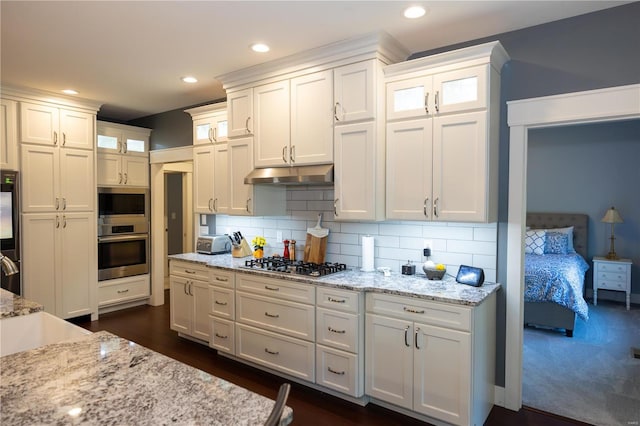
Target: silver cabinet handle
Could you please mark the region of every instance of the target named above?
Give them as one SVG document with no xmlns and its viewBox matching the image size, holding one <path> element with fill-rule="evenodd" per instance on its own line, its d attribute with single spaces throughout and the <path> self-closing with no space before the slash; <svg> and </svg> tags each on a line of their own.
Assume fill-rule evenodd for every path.
<svg viewBox="0 0 640 426">
<path fill-rule="evenodd" d="M 54 146 L 56 146 L 58 141 L 58 136 L 56 131 L 54 131 L 53 136 L 53 142 Z"/>
<path fill-rule="evenodd" d="M 428 218 L 428 212 L 427 207 L 429 199 L 428 197 L 426 198 L 425 198 L 423 206 L 423 213 L 426 218 Z"/>
<path fill-rule="evenodd" d="M 425 113 L 428 114 L 429 114 L 428 103 L 429 92 L 428 91 L 425 95 L 424 105 L 425 109 Z"/>
<path fill-rule="evenodd" d="M 215 198 L 213 201 L 213 211 L 217 212 L 217 200 L 219 199 Z"/>
<path fill-rule="evenodd" d="M 208 201 L 208 209 L 211 211 L 213 211 L 213 198 L 210 198 Z"/>
<path fill-rule="evenodd" d="M 56 197 L 55 202 L 55 209 L 58 210 L 59 210 L 59 206 L 60 202 L 58 197 Z"/>
<path fill-rule="evenodd" d="M 67 206 L 66 199 L 65 197 L 64 197 L 62 198 L 63 202 L 63 210 L 66 210 L 66 204 Z"/>
<path fill-rule="evenodd" d="M 264 348 L 265 352 L 273 355 L 278 355 L 279 353 L 279 351 L 272 351 L 267 348 Z"/>
<path fill-rule="evenodd" d="M 210 127 L 208 132 L 208 136 L 207 137 L 212 144 L 214 142 L 213 137 L 213 128 Z"/>
<path fill-rule="evenodd" d="M 62 133 L 63 137 L 62 145 L 65 146 L 66 144 L 66 133 L 64 132 Z"/>
<path fill-rule="evenodd" d="M 67 223 L 66 219 L 66 215 L 63 215 L 63 228 L 66 228 Z"/>
<path fill-rule="evenodd" d="M 190 274 L 196 274 L 196 271 L 192 271 L 187 269 L 185 269 L 185 273 Z"/>
<path fill-rule="evenodd" d="M 292 145 L 290 149 L 290 157 L 291 163 L 295 163 L 295 145 Z"/>
<path fill-rule="evenodd" d="M 334 200 L 334 216 L 338 217 L 337 208 L 337 204 L 339 200 L 339 198 L 338 198 Z"/>
<path fill-rule="evenodd" d="M 213 141 L 216 142 L 217 142 L 217 130 L 214 126 L 214 128 L 211 128 L 213 137 Z"/>
<path fill-rule="evenodd" d="M 124 289 L 126 290 L 118 290 L 117 293 L 119 294 L 123 294 L 129 292 L 129 289 Z"/>
<path fill-rule="evenodd" d="M 408 338 L 408 331 L 410 328 L 410 326 L 406 326 L 404 335 L 405 345 L 406 347 L 410 347 L 410 343 L 409 345 L 407 338 Z"/>
<path fill-rule="evenodd" d="M 187 282 L 186 281 L 183 285 L 183 287 L 184 285 L 183 290 L 186 295 L 188 295 L 187 288 Z"/>
<path fill-rule="evenodd" d="M 228 282 L 228 278 L 226 278 L 216 277 L 216 279 L 215 277 L 216 281 L 224 282 Z"/>
<path fill-rule="evenodd" d="M 220 302 L 216 300 L 216 301 L 213 302 L 217 305 L 223 306 L 227 306 L 229 304 L 226 302 Z"/>
<path fill-rule="evenodd" d="M 271 314 L 267 312 L 266 311 L 264 315 L 271 318 L 279 318 L 279 314 Z"/>
<path fill-rule="evenodd" d="M 245 124 L 246 133 L 248 134 L 252 132 L 250 130 L 249 127 L 249 122 L 251 118 L 252 117 L 247 117 Z"/>
<path fill-rule="evenodd" d="M 339 101 L 338 103 L 337 101 L 334 106 L 334 117 L 335 121 L 340 121 L 339 117 L 337 115 L 337 109 L 340 105 Z"/>
<path fill-rule="evenodd" d="M 190 282 L 189 287 L 189 293 L 192 297 L 193 295 L 192 291 L 193 285 L 193 284 L 194 283 Z"/>
<path fill-rule="evenodd" d="M 271 287 L 267 285 L 264 285 L 265 289 L 272 291 L 279 291 L 279 288 L 277 287 Z"/>
<path fill-rule="evenodd" d="M 416 349 L 421 349 L 418 345 L 418 336 L 420 329 L 418 326 L 415 331 L 414 342 Z"/>
<path fill-rule="evenodd" d="M 122 141 L 123 153 L 125 153 L 125 155 L 128 151 L 128 146 L 126 141 L 124 141 L 123 143 Z"/>
<path fill-rule="evenodd" d="M 435 201 L 434 199 L 433 211 L 433 215 L 436 217 L 438 217 L 438 210 L 437 212 L 439 197 L 436 197 Z"/>
<path fill-rule="evenodd" d="M 119 176 L 119 184 L 122 184 L 122 174 L 120 171 Z"/>
<path fill-rule="evenodd" d="M 346 303 L 346 299 L 335 299 L 331 297 L 328 297 L 328 301 L 334 303 Z"/>
<path fill-rule="evenodd" d="M 57 214 L 56 216 L 56 228 L 59 228 L 60 226 L 59 216 Z"/>
<path fill-rule="evenodd" d="M 416 310 L 411 308 L 403 307 L 403 310 L 410 313 L 423 314 L 426 312 L 423 310 Z"/>
<path fill-rule="evenodd" d="M 331 332 L 339 334 L 345 334 L 346 332 L 346 330 L 339 330 L 333 329 L 333 328 L 329 326 L 328 329 Z"/>
<path fill-rule="evenodd" d="M 283 146 L 282 153 L 282 159 L 285 164 L 287 163 L 286 154 L 287 146 L 285 146 L 287 145 Z"/>
<path fill-rule="evenodd" d="M 435 106 L 436 112 L 439 112 L 439 91 L 436 91 L 435 98 Z"/>
<path fill-rule="evenodd" d="M 337 375 L 344 375 L 345 373 L 345 371 L 341 371 L 339 372 L 335 370 L 334 371 L 331 367 L 327 367 L 328 371 Z"/>
<path fill-rule="evenodd" d="M 246 212 L 250 213 L 249 204 L 252 199 L 250 198 L 248 198 L 246 202 Z"/>
<path fill-rule="evenodd" d="M 218 334 L 216 331 L 215 336 L 222 339 L 227 339 L 228 337 L 229 336 L 224 336 L 219 334 L 219 332 Z"/>
<path fill-rule="evenodd" d="M 124 173 L 124 184 L 127 184 L 128 180 L 128 174 L 126 173 Z"/>
</svg>

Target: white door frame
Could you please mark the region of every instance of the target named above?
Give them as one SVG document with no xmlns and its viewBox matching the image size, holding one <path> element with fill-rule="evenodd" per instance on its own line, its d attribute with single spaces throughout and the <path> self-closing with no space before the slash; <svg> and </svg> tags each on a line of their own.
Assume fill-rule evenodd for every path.
<svg viewBox="0 0 640 426">
<path fill-rule="evenodd" d="M 522 373 L 524 285 L 524 259 L 523 236 L 526 224 L 526 209 L 528 130 L 535 128 L 634 119 L 640 118 L 640 84 L 506 102 L 508 107 L 508 124 L 510 128 L 509 155 L 509 191 L 507 237 L 506 312 L 505 396 L 505 407 L 517 411 L 522 407 Z"/>
<path fill-rule="evenodd" d="M 174 172 L 180 172 L 192 175 L 192 146 L 150 151 L 151 199 L 151 296 L 149 304 L 155 306 L 164 305 L 164 266 L 166 262 L 165 241 L 166 236 L 165 229 L 165 173 Z M 192 206 L 191 192 L 187 192 L 185 202 Z M 185 223 L 185 229 L 193 229 L 193 223 Z M 185 215 L 185 221 L 192 221 L 193 215 Z"/>
</svg>

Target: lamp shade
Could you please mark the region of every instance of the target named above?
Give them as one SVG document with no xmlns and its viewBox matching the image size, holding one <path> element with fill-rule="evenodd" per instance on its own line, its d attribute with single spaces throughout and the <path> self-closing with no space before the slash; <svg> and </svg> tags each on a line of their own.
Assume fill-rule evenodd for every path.
<svg viewBox="0 0 640 426">
<path fill-rule="evenodd" d="M 604 217 L 601 220 L 601 222 L 613 224 L 616 223 L 623 223 L 623 220 L 616 209 L 612 206 L 606 213 Z"/>
</svg>

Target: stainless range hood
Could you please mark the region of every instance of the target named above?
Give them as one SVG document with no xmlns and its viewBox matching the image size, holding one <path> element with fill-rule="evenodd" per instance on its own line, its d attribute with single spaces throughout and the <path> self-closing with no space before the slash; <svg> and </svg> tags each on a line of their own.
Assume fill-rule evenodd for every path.
<svg viewBox="0 0 640 426">
<path fill-rule="evenodd" d="M 294 185 L 312 185 L 333 184 L 333 164 L 323 164 L 325 165 L 301 166 L 274 168 L 267 168 L 255 169 L 244 178 L 245 184 L 271 184 Z"/>
</svg>

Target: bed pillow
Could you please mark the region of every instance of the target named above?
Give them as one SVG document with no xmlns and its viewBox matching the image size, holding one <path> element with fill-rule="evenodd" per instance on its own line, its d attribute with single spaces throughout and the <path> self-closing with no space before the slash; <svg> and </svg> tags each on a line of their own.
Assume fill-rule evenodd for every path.
<svg viewBox="0 0 640 426">
<path fill-rule="evenodd" d="M 530 254 L 543 255 L 545 246 L 546 235 L 546 231 L 542 230 L 530 230 L 526 231 L 525 242 L 525 253 Z"/>
<path fill-rule="evenodd" d="M 574 227 L 570 226 L 568 227 L 559 228 L 537 229 L 531 229 L 531 231 L 536 231 L 557 232 L 562 233 L 567 235 L 567 253 L 576 253 L 575 249 L 573 245 L 573 233 Z"/>
<path fill-rule="evenodd" d="M 548 231 L 545 236 L 544 254 L 568 254 L 568 234 L 565 233 Z"/>
</svg>

